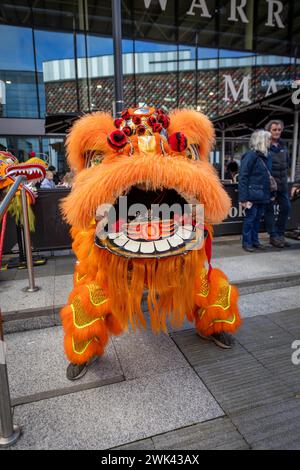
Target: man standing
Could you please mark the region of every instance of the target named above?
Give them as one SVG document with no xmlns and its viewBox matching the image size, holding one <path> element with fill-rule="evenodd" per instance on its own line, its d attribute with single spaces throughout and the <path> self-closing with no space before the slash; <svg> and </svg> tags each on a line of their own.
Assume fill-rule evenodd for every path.
<svg viewBox="0 0 300 470">
<path fill-rule="evenodd" d="M 283 248 L 291 245 L 285 241 L 284 235 L 291 207 L 288 191 L 288 175 L 289 161 L 288 150 L 281 137 L 284 127 L 283 121 L 277 120 L 271 120 L 265 127 L 271 134 L 271 143 L 270 152 L 272 160 L 272 175 L 275 179 L 277 184 L 277 190 L 275 196 L 275 200 L 271 202 L 267 205 L 265 215 L 265 221 L 266 229 L 270 237 L 270 244 L 277 248 Z M 275 220 L 274 207 L 274 203 L 279 205 L 279 212 L 277 220 Z"/>
</svg>

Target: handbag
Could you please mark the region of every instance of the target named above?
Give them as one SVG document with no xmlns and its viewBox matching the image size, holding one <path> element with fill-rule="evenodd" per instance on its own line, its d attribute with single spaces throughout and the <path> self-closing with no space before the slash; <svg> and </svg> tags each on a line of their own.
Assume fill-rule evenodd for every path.
<svg viewBox="0 0 300 470">
<path fill-rule="evenodd" d="M 275 179 L 271 174 L 268 168 L 263 160 L 261 158 L 261 161 L 265 167 L 267 171 L 269 176 L 270 188 L 270 192 L 276 192 L 278 188 L 278 187 L 277 183 Z"/>
</svg>

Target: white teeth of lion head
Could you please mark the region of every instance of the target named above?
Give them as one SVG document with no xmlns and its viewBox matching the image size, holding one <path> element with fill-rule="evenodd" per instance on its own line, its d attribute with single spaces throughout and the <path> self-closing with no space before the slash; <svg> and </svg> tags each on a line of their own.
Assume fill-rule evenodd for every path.
<svg viewBox="0 0 300 470">
<path fill-rule="evenodd" d="M 122 233 L 119 237 L 114 240 L 114 244 L 120 247 L 123 247 L 129 240 L 130 239 L 123 234 Z"/>
<path fill-rule="evenodd" d="M 126 244 L 124 248 L 128 251 L 135 253 L 137 253 L 139 251 L 141 242 L 137 242 L 133 240 L 129 240 Z"/>
<path fill-rule="evenodd" d="M 176 234 L 172 236 L 173 237 L 168 238 L 168 241 L 173 248 L 174 246 L 174 248 L 181 245 L 182 243 L 183 245 L 183 239 L 179 236 Z"/>
<path fill-rule="evenodd" d="M 152 241 L 140 241 L 129 238 L 123 233 L 109 233 L 108 237 L 112 242 L 112 244 L 128 252 L 137 253 L 148 254 L 154 254 L 155 252 L 162 253 L 170 251 L 172 248 L 176 248 L 184 245 L 187 240 L 191 240 L 194 236 L 193 227 L 190 225 L 185 225 L 184 228 L 180 227 L 175 234 L 169 237 L 158 240 Z"/>
<path fill-rule="evenodd" d="M 183 227 L 185 228 L 180 227 L 177 231 L 176 234 L 182 238 L 182 239 L 187 240 L 190 238 L 192 229 L 193 229 L 192 226 L 188 225 L 187 225 Z"/>
<path fill-rule="evenodd" d="M 170 248 L 170 246 L 167 240 L 168 239 L 161 239 L 163 240 L 154 241 L 154 244 L 157 251 L 162 252 L 168 251 Z"/>
<path fill-rule="evenodd" d="M 154 243 L 152 242 L 141 242 L 140 245 L 141 245 L 140 248 L 141 253 L 145 254 L 149 254 L 154 253 L 155 249 Z"/>
</svg>

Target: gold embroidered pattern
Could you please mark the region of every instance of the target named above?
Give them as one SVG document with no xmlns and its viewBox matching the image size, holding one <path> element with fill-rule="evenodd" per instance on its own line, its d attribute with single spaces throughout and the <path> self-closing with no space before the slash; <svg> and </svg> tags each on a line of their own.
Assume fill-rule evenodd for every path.
<svg viewBox="0 0 300 470">
<path fill-rule="evenodd" d="M 75 343 L 74 337 L 72 335 L 72 344 L 73 352 L 79 355 L 83 354 L 86 350 L 93 340 L 94 338 L 90 339 L 92 340 L 88 340 L 77 342 Z"/>
<path fill-rule="evenodd" d="M 71 305 L 71 307 L 73 314 L 73 322 L 76 327 L 76 328 L 81 329 L 90 326 L 97 321 L 102 320 L 104 320 L 104 316 L 99 317 L 91 320 L 92 319 L 88 316 L 83 307 L 80 300 L 80 299 L 79 295 L 75 296 Z"/>
<path fill-rule="evenodd" d="M 205 269 L 201 271 L 201 282 L 200 291 L 197 295 L 201 296 L 202 297 L 207 297 L 209 293 L 209 285 L 207 277 L 207 273 Z"/>
<path fill-rule="evenodd" d="M 227 310 L 230 306 L 230 302 L 231 286 L 228 284 L 227 284 L 222 287 L 221 288 L 219 292 L 216 300 L 212 307 L 220 307 L 224 310 Z"/>
<path fill-rule="evenodd" d="M 87 276 L 87 274 L 80 275 L 80 273 L 77 273 L 76 278 L 77 283 L 79 282 Z"/>
<path fill-rule="evenodd" d="M 206 309 L 202 308 L 200 309 L 198 309 L 198 315 L 200 320 L 202 319 L 206 311 Z"/>
<path fill-rule="evenodd" d="M 90 300 L 91 302 L 94 306 L 98 306 L 103 304 L 109 300 L 105 297 L 103 292 L 101 288 L 96 284 L 88 284 L 87 287 L 89 291 L 90 296 Z"/>
<path fill-rule="evenodd" d="M 232 325 L 236 321 L 236 317 L 234 313 L 233 316 L 231 319 L 223 320 L 215 320 L 210 323 L 209 327 L 213 326 L 214 323 L 226 323 Z"/>
</svg>

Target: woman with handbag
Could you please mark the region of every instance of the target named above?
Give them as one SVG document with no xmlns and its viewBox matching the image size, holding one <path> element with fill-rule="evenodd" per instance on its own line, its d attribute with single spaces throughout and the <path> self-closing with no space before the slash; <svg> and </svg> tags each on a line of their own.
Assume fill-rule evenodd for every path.
<svg viewBox="0 0 300 470">
<path fill-rule="evenodd" d="M 265 249 L 264 245 L 260 243 L 258 234 L 259 232 L 260 222 L 265 210 L 266 205 L 270 202 L 271 198 L 272 192 L 276 191 L 276 183 L 274 179 L 271 175 L 272 168 L 271 157 L 269 151 L 271 140 L 271 135 L 268 131 L 262 130 L 257 130 L 252 135 L 250 141 L 250 150 L 245 153 L 242 157 L 239 175 L 239 200 L 241 204 L 245 209 L 245 215 L 243 227 L 242 242 L 245 251 L 252 252 L 256 249 Z"/>
</svg>

